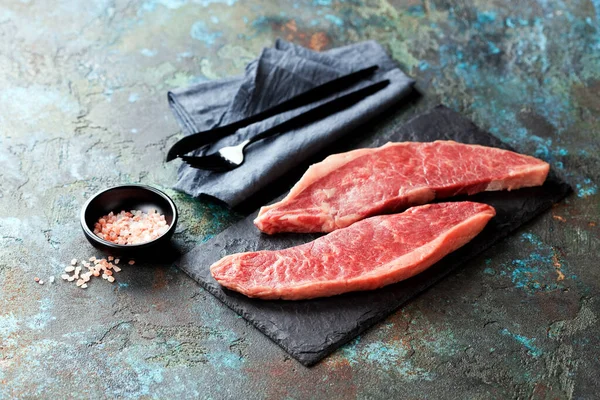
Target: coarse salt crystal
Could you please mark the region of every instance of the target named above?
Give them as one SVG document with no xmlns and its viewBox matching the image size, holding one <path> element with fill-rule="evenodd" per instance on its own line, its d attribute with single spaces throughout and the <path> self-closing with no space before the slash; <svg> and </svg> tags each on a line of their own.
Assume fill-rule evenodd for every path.
<svg viewBox="0 0 600 400">
<path fill-rule="evenodd" d="M 55 279 L 55 278 L 54 276 L 50 276 L 48 280 L 50 282 L 48 283 L 53 283 Z"/>
<path fill-rule="evenodd" d="M 114 260 L 114 264 L 117 265 L 115 264 L 119 264 L 120 261 L 121 260 L 117 258 L 117 259 Z"/>
<path fill-rule="evenodd" d="M 166 221 L 165 216 L 160 214 L 155 210 L 145 213 L 139 210 L 131 210 L 130 212 L 122 211 L 116 214 L 110 213 L 100 218 L 94 225 L 94 234 L 104 239 L 118 244 L 129 245 L 147 242 L 156 239 L 168 231 L 169 227 Z"/>
<path fill-rule="evenodd" d="M 81 261 L 81 266 L 68 265 L 65 269 L 66 272 L 73 272 L 72 275 L 64 273 L 60 276 L 63 279 L 70 282 L 76 281 L 76 286 L 80 287 L 84 289 L 88 287 L 87 282 L 90 282 L 92 276 L 98 277 L 102 275 L 102 278 L 111 282 L 115 282 L 114 276 L 112 276 L 114 272 L 120 272 L 121 268 L 116 265 L 120 260 L 110 256 L 107 258 L 115 263 L 115 264 L 111 263 L 104 258 L 89 257 L 89 261 L 94 263 L 93 265 L 85 261 Z M 54 276 L 50 276 L 48 280 L 50 283 L 54 282 Z M 44 284 L 37 276 L 35 279 L 39 284 Z M 84 268 L 88 268 L 86 272 L 82 273 L 81 272 Z M 132 218 L 133 214 L 128 215 L 130 216 L 124 215 L 128 218 Z M 129 263 L 133 265 L 132 259 Z"/>
<path fill-rule="evenodd" d="M 38 284 L 39 283 L 41 285 L 45 284 L 44 283 L 44 281 L 43 280 L 39 280 Z"/>
<path fill-rule="evenodd" d="M 71 265 L 73 265 L 73 266 L 77 264 L 77 258 L 76 260 L 75 258 L 71 260 Z"/>
</svg>

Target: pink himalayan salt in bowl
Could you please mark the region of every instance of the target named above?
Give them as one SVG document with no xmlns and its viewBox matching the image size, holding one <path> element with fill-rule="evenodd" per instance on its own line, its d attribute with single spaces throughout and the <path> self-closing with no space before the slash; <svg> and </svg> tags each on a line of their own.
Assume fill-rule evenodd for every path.
<svg viewBox="0 0 600 400">
<path fill-rule="evenodd" d="M 113 243 L 125 245 L 130 245 L 146 243 L 156 239 L 166 233 L 169 228 L 166 222 L 164 215 L 159 214 L 156 210 L 152 209 L 147 213 L 140 210 L 122 211 L 116 214 L 112 212 L 101 217 L 94 225 L 94 234 L 99 237 Z"/>
<path fill-rule="evenodd" d="M 169 244 L 177 223 L 178 215 L 176 207 L 172 200 L 162 191 L 146 185 L 131 184 L 108 188 L 93 195 L 82 208 L 80 221 L 85 236 L 92 245 L 106 253 L 119 256 L 133 256 L 140 257 L 153 255 L 164 250 Z M 132 229 L 132 235 L 122 235 L 126 237 L 134 236 L 131 240 L 117 240 L 121 235 L 121 229 Z M 117 221 L 122 210 L 126 210 L 121 216 L 118 225 L 118 232 L 112 228 Z M 148 232 L 144 232 L 145 225 L 153 228 Z M 135 210 L 137 215 L 129 212 L 129 216 L 127 210 Z M 103 227 L 100 219 L 105 219 Z M 108 222 L 107 216 L 111 220 L 110 227 Z M 142 225 L 136 225 L 143 220 Z"/>
</svg>

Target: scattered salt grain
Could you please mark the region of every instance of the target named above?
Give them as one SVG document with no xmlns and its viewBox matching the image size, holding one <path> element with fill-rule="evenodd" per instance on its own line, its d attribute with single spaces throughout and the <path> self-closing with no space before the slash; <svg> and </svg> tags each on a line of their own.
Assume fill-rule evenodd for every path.
<svg viewBox="0 0 600 400">
<path fill-rule="evenodd" d="M 120 261 L 121 260 L 117 258 L 117 259 L 114 260 L 114 264 L 117 265 L 115 264 L 119 264 Z"/>
<path fill-rule="evenodd" d="M 45 284 L 43 283 L 45 282 L 41 280 L 40 279 L 38 283 L 41 285 Z"/>
<path fill-rule="evenodd" d="M 55 278 L 54 276 L 50 276 L 48 280 L 50 284 L 54 283 Z"/>
<path fill-rule="evenodd" d="M 127 263 L 130 265 L 134 265 L 135 263 L 135 261 L 133 260 L 131 260 Z"/>
<path fill-rule="evenodd" d="M 108 260 L 112 261 L 116 264 L 111 263 L 104 258 L 89 257 L 89 261 L 95 263 L 92 265 L 84 260 L 80 263 L 84 266 L 76 266 L 70 265 L 65 268 L 65 272 L 73 272 L 73 274 L 63 273 L 60 277 L 64 280 L 71 282 L 76 280 L 75 285 L 84 289 L 88 287 L 87 283 L 91 280 L 92 276 L 97 277 L 103 276 L 102 278 L 112 283 L 115 282 L 114 274 L 123 270 L 116 265 L 120 260 L 109 255 Z M 54 282 L 54 276 L 50 276 L 49 280 L 50 283 Z M 41 284 L 44 283 L 36 277 L 35 280 Z M 132 265 L 136 262 L 132 260 L 128 263 Z M 88 271 L 81 273 L 82 269 Z"/>
<path fill-rule="evenodd" d="M 77 264 L 77 258 L 76 260 L 75 258 L 71 260 L 71 265 L 73 265 L 73 266 Z"/>
</svg>

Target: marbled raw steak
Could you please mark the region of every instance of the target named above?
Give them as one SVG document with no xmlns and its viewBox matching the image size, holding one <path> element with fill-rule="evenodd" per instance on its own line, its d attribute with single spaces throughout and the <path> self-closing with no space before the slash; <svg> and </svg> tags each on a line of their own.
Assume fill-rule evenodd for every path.
<svg viewBox="0 0 600 400">
<path fill-rule="evenodd" d="M 495 214 L 494 208 L 486 204 L 471 202 L 456 202 L 425 205 L 411 208 L 400 214 L 371 217 L 302 245 L 282 250 L 251 252 L 229 255 L 214 263 L 210 268 L 211 274 L 221 285 L 250 297 L 294 300 L 330 296 L 353 291 L 371 290 L 409 278 L 421 272 L 455 250 L 467 243 L 480 232 Z"/>
<path fill-rule="evenodd" d="M 370 216 L 399 211 L 415 205 L 425 204 L 436 198 L 445 198 L 462 194 L 473 194 L 484 191 L 508 190 L 543 185 L 549 170 L 549 164 L 533 157 L 497 148 L 457 143 L 452 141 L 390 143 L 378 148 L 366 148 L 329 156 L 325 160 L 310 167 L 285 198 L 279 202 L 262 208 L 254 224 L 262 231 L 269 234 L 280 232 L 330 232 Z"/>
</svg>

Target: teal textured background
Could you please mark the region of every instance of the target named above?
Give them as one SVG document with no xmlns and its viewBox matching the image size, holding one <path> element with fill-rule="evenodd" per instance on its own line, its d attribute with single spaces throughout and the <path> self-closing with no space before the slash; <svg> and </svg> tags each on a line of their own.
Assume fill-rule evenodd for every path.
<svg viewBox="0 0 600 400">
<path fill-rule="evenodd" d="M 0 397 L 79 398 L 471 398 L 591 398 L 598 383 L 599 299 L 600 272 L 598 268 L 599 226 L 600 4 L 598 0 L 548 1 L 450 0 L 244 1 L 240 0 L 56 1 L 2 2 L 0 14 Z M 240 217 L 219 206 L 189 198 L 168 189 L 175 179 L 177 165 L 161 162 L 168 148 L 181 136 L 166 104 L 167 89 L 242 73 L 244 65 L 278 37 L 319 50 L 367 39 L 379 40 L 426 95 L 366 129 L 390 131 L 411 117 L 441 102 L 470 118 L 517 149 L 546 160 L 572 184 L 576 192 L 559 205 L 310 370 L 303 367 L 172 266 L 141 263 L 122 269 L 115 284 L 95 281 L 84 291 L 61 281 L 40 286 L 33 278 L 58 277 L 70 259 L 99 255 L 85 241 L 78 224 L 79 209 L 89 195 L 102 188 L 119 183 L 138 182 L 156 185 L 171 194 L 181 211 L 181 224 L 173 240 L 185 250 L 201 243 Z"/>
</svg>

